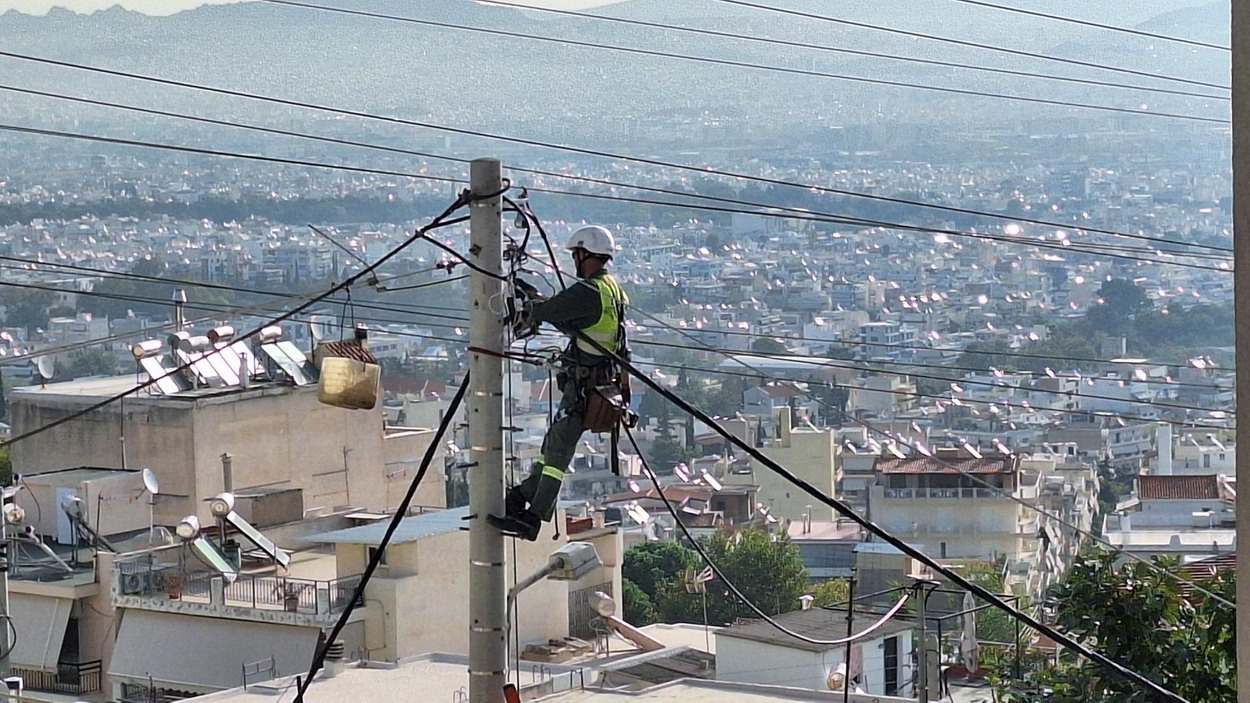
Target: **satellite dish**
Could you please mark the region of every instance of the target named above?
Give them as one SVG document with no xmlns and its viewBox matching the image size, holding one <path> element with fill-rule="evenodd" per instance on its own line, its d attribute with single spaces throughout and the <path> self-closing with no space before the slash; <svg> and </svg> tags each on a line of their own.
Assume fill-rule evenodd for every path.
<svg viewBox="0 0 1250 703">
<path fill-rule="evenodd" d="M 76 496 L 73 496 L 62 503 L 61 507 L 66 514 L 72 518 L 80 519 L 84 518 L 86 513 L 84 503 L 82 499 Z"/>
<path fill-rule="evenodd" d="M 55 360 L 49 356 L 41 356 L 36 361 L 36 366 L 43 383 L 45 383 L 53 378 L 55 374 Z"/>
<path fill-rule="evenodd" d="M 309 327 L 310 335 L 314 343 L 320 343 L 327 335 L 327 317 L 319 315 L 315 315 L 309 318 Z"/>
<path fill-rule="evenodd" d="M 159 495 L 159 483 L 153 471 L 147 467 L 142 470 L 142 479 L 145 489 L 153 496 Z"/>
</svg>

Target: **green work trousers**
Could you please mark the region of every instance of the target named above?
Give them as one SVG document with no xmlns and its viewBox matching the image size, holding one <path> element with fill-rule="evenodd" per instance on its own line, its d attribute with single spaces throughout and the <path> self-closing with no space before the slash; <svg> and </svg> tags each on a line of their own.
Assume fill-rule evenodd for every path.
<svg viewBox="0 0 1250 703">
<path fill-rule="evenodd" d="M 516 515 L 527 510 L 537 516 L 543 521 L 549 521 L 553 518 L 564 476 L 574 456 L 584 429 L 585 393 L 589 379 L 578 380 L 570 378 L 563 389 L 563 397 L 553 422 L 546 433 L 541 449 L 542 454 L 532 467 L 530 475 L 508 495 L 507 508 L 509 515 Z"/>
</svg>

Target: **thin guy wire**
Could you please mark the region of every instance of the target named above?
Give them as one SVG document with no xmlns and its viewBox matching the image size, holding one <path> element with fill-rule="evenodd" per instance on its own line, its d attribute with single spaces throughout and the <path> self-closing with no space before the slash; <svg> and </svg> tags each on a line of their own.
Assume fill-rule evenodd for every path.
<svg viewBox="0 0 1250 703">
<path fill-rule="evenodd" d="M 1229 86 L 1216 83 L 1200 81 L 1111 66 L 1075 59 L 1066 58 L 945 37 L 866 23 L 740 0 L 713 0 L 718 2 L 821 21 L 874 30 L 915 38 L 1021 56 L 1047 61 L 1055 62 L 1144 77 L 1157 80 L 1163 80 L 1218 89 L 1229 89 Z"/>
<path fill-rule="evenodd" d="M 809 50 L 955 68 L 1046 80 L 1173 94 L 1227 101 L 1229 97 L 1131 84 L 1127 84 L 979 65 L 860 50 L 721 31 L 574 11 L 532 6 L 498 0 L 480 0 L 482 4 L 502 6 L 536 12 L 576 17 L 598 21 L 653 28 L 671 31 Z"/>
<path fill-rule="evenodd" d="M 674 59 L 744 69 L 760 70 L 795 75 L 960 95 L 1126 114 L 1149 117 L 1158 117 L 1218 124 L 1231 124 L 1231 120 L 1189 114 L 1151 111 L 1138 108 L 1127 108 L 1053 99 L 995 93 L 984 91 L 830 73 L 819 71 L 700 56 L 594 42 L 552 37 L 530 33 L 470 26 L 364 11 L 318 5 L 290 0 L 258 0 L 267 3 L 449 29 L 598 50 L 603 50 L 659 58 Z"/>
<path fill-rule="evenodd" d="M 810 191 L 968 214 L 1002 220 L 1112 235 L 1132 239 L 1155 241 L 1211 250 L 1232 252 L 1232 248 L 1181 242 L 1097 228 L 1085 227 L 1028 218 L 1012 217 L 994 213 L 819 186 L 684 164 L 679 164 L 591 149 L 443 125 L 332 107 L 174 80 L 0 50 L 0 57 L 5 57 L 172 86 L 343 115 L 446 132 L 535 147 L 650 165 L 664 168 L 698 173 L 704 176 L 719 176 L 779 186 L 802 188 Z"/>
</svg>

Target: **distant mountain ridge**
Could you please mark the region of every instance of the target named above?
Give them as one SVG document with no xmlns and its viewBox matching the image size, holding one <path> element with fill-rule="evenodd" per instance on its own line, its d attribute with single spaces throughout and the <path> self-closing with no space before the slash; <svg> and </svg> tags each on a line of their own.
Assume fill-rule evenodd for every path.
<svg viewBox="0 0 1250 703">
<path fill-rule="evenodd" d="M 206 6 L 166 17 L 151 17 L 116 7 L 85 16 L 58 9 L 42 17 L 8 12 L 0 16 L 0 44 L 8 50 L 290 98 L 434 116 L 443 121 L 482 124 L 522 120 L 619 131 L 638 114 L 715 110 L 724 114 L 759 115 L 761 110 L 833 111 L 847 122 L 893 115 L 983 119 L 974 111 L 956 108 L 974 103 L 924 92 L 622 54 L 263 3 Z M 354 2 L 344 6 L 443 22 L 814 70 L 919 83 L 1135 106 L 1137 100 L 1113 91 L 1028 82 L 1012 78 L 809 51 L 490 6 L 467 0 L 423 0 L 413 4 Z M 1227 55 L 1174 45 L 1144 51 L 1141 39 L 976 8 L 943 0 L 793 0 L 787 7 L 874 23 L 1038 51 L 1052 51 L 1141 70 L 1227 80 Z M 594 10 L 602 15 L 681 24 L 786 40 L 1051 73 L 1138 82 L 1129 78 L 743 8 L 712 0 L 630 0 Z M 22 85 L 94 95 L 103 94 L 164 104 L 239 105 L 229 101 L 11 60 L 0 60 L 6 79 Z M 1110 22 L 1164 23 L 1206 40 L 1219 41 L 1219 16 L 1228 3 L 1193 5 L 1191 0 L 1135 0 L 1130 10 L 1054 0 L 1045 5 L 1057 13 Z M 1185 104 L 1150 97 L 1153 105 Z M 11 99 L 20 108 L 34 103 Z"/>
</svg>

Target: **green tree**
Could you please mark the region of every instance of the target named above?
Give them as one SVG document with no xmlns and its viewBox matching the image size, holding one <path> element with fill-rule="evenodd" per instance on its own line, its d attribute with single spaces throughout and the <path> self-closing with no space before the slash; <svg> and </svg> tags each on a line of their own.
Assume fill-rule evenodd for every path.
<svg viewBox="0 0 1250 703">
<path fill-rule="evenodd" d="M 626 622 L 637 627 L 642 627 L 657 622 L 655 607 L 650 596 L 631 580 L 623 577 L 622 582 L 623 617 Z"/>
<path fill-rule="evenodd" d="M 762 354 L 787 354 L 789 351 L 785 344 L 775 339 L 767 337 L 759 337 L 752 341 L 751 346 L 751 351 Z"/>
<path fill-rule="evenodd" d="M 118 372 L 118 366 L 116 358 L 109 352 L 99 349 L 85 349 L 73 353 L 70 357 L 69 364 L 61 375 L 70 379 L 88 376 L 102 376 L 113 375 Z"/>
<path fill-rule="evenodd" d="M 0 446 L 0 487 L 12 485 L 13 481 L 13 475 L 11 455 L 11 450 L 6 446 Z"/>
<path fill-rule="evenodd" d="M 800 607 L 799 598 L 807 591 L 808 575 L 797 546 L 786 537 L 774 535 L 761 530 L 749 529 L 732 533 L 718 532 L 701 543 L 709 557 L 734 584 L 742 594 L 767 614 L 774 615 L 795 610 Z M 655 599 L 657 613 L 665 622 L 702 622 L 702 596 L 688 592 L 679 577 L 661 585 Z M 718 578 L 706 583 L 708 622 L 714 624 L 728 624 L 739 618 L 759 617 L 756 613 L 734 595 Z"/>
<path fill-rule="evenodd" d="M 855 347 L 849 345 L 837 344 L 830 344 L 827 348 L 824 355 L 826 358 L 834 360 L 854 360 L 856 356 L 856 352 Z"/>
<path fill-rule="evenodd" d="M 51 291 L 31 289 L 9 288 L 0 293 L 0 305 L 4 306 L 6 313 L 6 324 L 11 326 L 28 328 L 46 325 L 48 319 L 47 310 L 55 302 L 55 294 Z"/>
<path fill-rule="evenodd" d="M 1095 330 L 1111 334 L 1125 334 L 1131 329 L 1136 315 L 1151 308 L 1151 303 L 1143 290 L 1131 281 L 1123 279 L 1113 279 L 1104 282 L 1099 289 L 1098 297 L 1102 302 L 1091 306 L 1086 315 L 1086 323 Z"/>
<path fill-rule="evenodd" d="M 809 593 L 815 598 L 812 602 L 812 607 L 825 607 L 840 606 L 844 608 L 850 597 L 850 583 L 848 579 L 831 579 L 818 584 Z"/>
<path fill-rule="evenodd" d="M 654 597 L 658 590 L 660 583 L 679 577 L 685 569 L 694 567 L 699 561 L 697 553 L 675 541 L 637 543 L 626 551 L 622 564 L 622 577 L 638 587 L 642 592 L 650 597 Z"/>
<path fill-rule="evenodd" d="M 1183 593 L 1178 582 L 1134 561 L 1117 567 L 1116 554 L 1100 553 L 1078 560 L 1064 581 L 1052 588 L 1050 595 L 1057 606 L 1057 628 L 1096 647 L 1099 651 L 1135 671 L 1142 672 L 1162 686 L 1195 703 L 1230 703 L 1236 699 L 1235 611 L 1201 592 Z M 1028 674 L 1022 682 L 1000 683 L 1000 700 L 1009 703 L 1040 700 L 1048 689 L 1046 699 L 1055 703 L 1147 703 L 1155 699 L 1138 685 L 1106 671 L 1092 661 L 1064 657 L 1058 665 Z M 1205 582 L 1204 587 L 1230 601 L 1235 597 L 1235 576 L 1227 572 Z M 1156 559 L 1156 565 L 1173 570 L 1178 563 L 1173 559 Z"/>
</svg>

